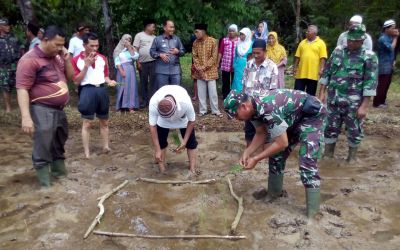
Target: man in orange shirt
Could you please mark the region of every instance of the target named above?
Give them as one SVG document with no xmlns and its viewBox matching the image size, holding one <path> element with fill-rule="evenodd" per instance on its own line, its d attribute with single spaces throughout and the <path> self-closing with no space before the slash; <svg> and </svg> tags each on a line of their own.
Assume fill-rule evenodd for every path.
<svg viewBox="0 0 400 250">
<path fill-rule="evenodd" d="M 306 34 L 306 39 L 300 42 L 295 55 L 294 71 L 295 83 L 294 90 L 301 90 L 306 92 L 311 95 L 315 96 L 316 93 L 318 80 L 322 74 L 327 56 L 327 51 L 326 46 L 324 41 L 317 36 L 318 32 L 317 26 L 313 25 L 309 25 Z"/>
</svg>

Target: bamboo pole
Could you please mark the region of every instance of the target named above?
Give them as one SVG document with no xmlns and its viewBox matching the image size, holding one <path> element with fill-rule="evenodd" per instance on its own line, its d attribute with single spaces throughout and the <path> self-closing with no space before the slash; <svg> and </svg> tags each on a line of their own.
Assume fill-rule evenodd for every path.
<svg viewBox="0 0 400 250">
<path fill-rule="evenodd" d="M 98 204 L 99 212 L 89 227 L 84 236 L 84 239 L 86 239 L 93 230 L 97 224 L 98 222 L 100 225 L 100 219 L 101 219 L 103 215 L 105 210 L 104 207 L 103 202 L 113 194 L 124 187 L 124 186 L 128 184 L 128 180 L 125 180 L 124 182 L 109 192 L 98 198 L 99 202 Z"/>
<path fill-rule="evenodd" d="M 124 233 L 107 232 L 103 231 L 96 231 L 92 232 L 97 235 L 101 235 L 115 237 L 128 237 L 135 238 L 156 239 L 222 239 L 233 240 L 246 239 L 246 236 L 242 236 L 222 235 L 139 235 Z"/>
<path fill-rule="evenodd" d="M 237 213 L 233 222 L 231 225 L 231 234 L 235 234 L 236 233 L 236 229 L 238 225 L 241 218 L 242 214 L 244 210 L 243 203 L 243 199 L 242 197 L 238 197 L 233 190 L 232 184 L 229 178 L 230 177 L 227 177 L 227 181 L 229 186 L 230 192 L 233 197 L 237 202 L 238 204 L 238 208 Z"/>
<path fill-rule="evenodd" d="M 216 179 L 211 179 L 196 181 L 192 181 L 188 180 L 184 181 L 163 180 L 152 179 L 146 178 L 139 178 L 136 180 L 150 183 L 161 184 L 208 184 L 216 182 Z"/>
</svg>

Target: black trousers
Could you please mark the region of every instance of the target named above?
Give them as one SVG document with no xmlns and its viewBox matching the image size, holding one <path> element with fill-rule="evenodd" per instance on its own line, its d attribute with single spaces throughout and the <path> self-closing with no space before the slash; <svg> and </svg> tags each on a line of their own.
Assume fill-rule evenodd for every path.
<svg viewBox="0 0 400 250">
<path fill-rule="evenodd" d="M 64 111 L 52 108 L 42 105 L 31 105 L 30 110 L 35 128 L 33 136 L 33 146 L 32 159 L 34 168 L 39 169 L 44 167 L 56 160 L 65 159 L 64 152 L 65 154 L 64 146 L 68 137 L 68 124 L 66 115 Z"/>
<path fill-rule="evenodd" d="M 294 89 L 297 90 L 305 91 L 307 93 L 315 97 L 318 84 L 318 81 L 309 79 L 296 79 Z"/>
<path fill-rule="evenodd" d="M 155 61 L 150 61 L 152 62 L 145 62 L 141 63 L 140 79 L 141 85 L 141 95 L 142 101 L 141 105 L 143 106 L 147 106 L 150 99 L 156 90 L 154 84 L 155 86 Z"/>
<path fill-rule="evenodd" d="M 221 71 L 222 77 L 222 91 L 223 99 L 225 99 L 229 93 L 231 88 L 231 84 L 233 80 L 234 74 L 234 72 Z"/>
<path fill-rule="evenodd" d="M 378 77 L 377 93 L 373 100 L 373 105 L 374 107 L 378 107 L 378 106 L 386 103 L 387 94 L 391 83 L 392 78 L 392 74 L 380 74 Z"/>
</svg>

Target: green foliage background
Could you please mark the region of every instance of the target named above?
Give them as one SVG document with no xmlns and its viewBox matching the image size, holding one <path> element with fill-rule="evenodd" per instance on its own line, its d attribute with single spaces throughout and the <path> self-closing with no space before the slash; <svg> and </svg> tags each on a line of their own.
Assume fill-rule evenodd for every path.
<svg viewBox="0 0 400 250">
<path fill-rule="evenodd" d="M 147 0 L 109 0 L 114 29 L 114 36 L 117 41 L 125 32 L 133 35 L 142 30 L 142 21 L 146 18 L 154 18 L 158 24 L 158 31 L 162 31 L 162 22 L 167 19 L 175 20 L 177 33 L 185 43 L 189 43 L 194 23 L 203 21 L 209 25 L 209 33 L 218 39 L 226 33 L 226 27 L 231 23 L 236 23 L 241 27 L 248 26 L 253 29 L 260 20 L 267 19 L 270 29 L 278 32 L 281 42 L 291 53 L 296 48 L 295 39 L 295 15 L 294 11 L 296 0 L 282 0 L 278 1 L 264 0 Z M 338 36 L 345 28 L 348 20 L 353 14 L 361 14 L 370 34 L 375 40 L 379 35 L 381 26 L 385 19 L 393 18 L 398 20 L 400 16 L 400 0 L 321 0 L 317 1 L 311 0 L 301 0 L 301 28 L 304 29 L 309 24 L 313 23 L 320 27 L 320 36 L 327 42 L 329 50 L 333 50 Z M 91 24 L 93 30 L 98 32 L 101 37 L 104 29 L 100 0 L 32 0 L 36 15 L 41 25 L 57 24 L 63 26 L 69 34 L 73 33 L 78 22 L 86 22 Z M 0 15 L 8 17 L 15 23 L 22 24 L 22 18 L 15 0 L 1 0 L 0 5 Z"/>
</svg>

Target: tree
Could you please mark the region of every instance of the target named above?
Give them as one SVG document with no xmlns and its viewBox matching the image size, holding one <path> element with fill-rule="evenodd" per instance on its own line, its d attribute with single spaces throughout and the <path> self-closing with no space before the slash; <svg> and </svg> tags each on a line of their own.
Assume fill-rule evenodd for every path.
<svg viewBox="0 0 400 250">
<path fill-rule="evenodd" d="M 18 5 L 22 16 L 24 21 L 24 23 L 33 22 L 33 23 L 37 23 L 37 20 L 32 3 L 30 0 L 17 0 Z"/>
<path fill-rule="evenodd" d="M 109 62 L 110 68 L 114 69 L 113 51 L 115 46 L 114 43 L 112 28 L 112 20 L 110 14 L 108 0 L 102 0 L 102 8 L 104 19 L 104 28 L 106 44 L 106 52 L 108 59 L 109 57 Z M 115 72 L 114 70 L 110 70 L 110 77 L 114 79 Z"/>
</svg>

